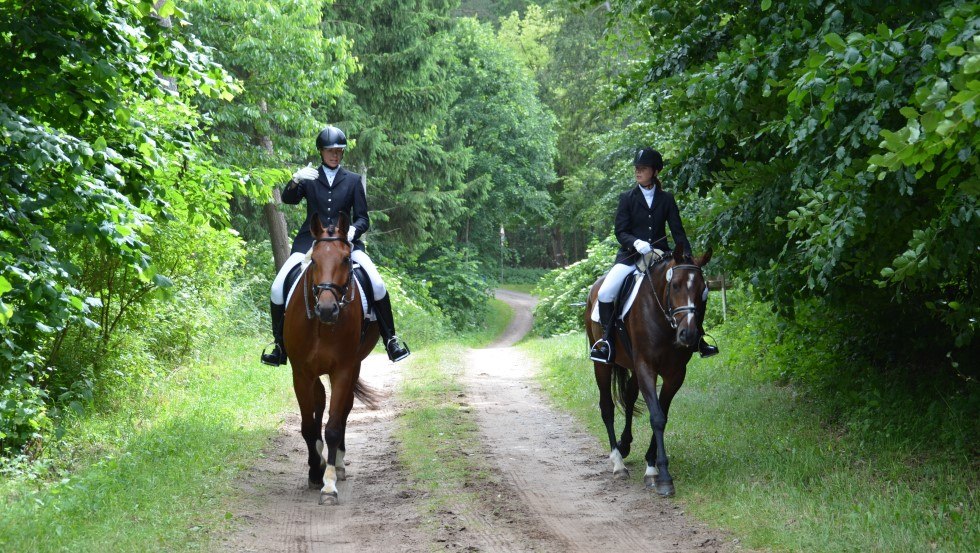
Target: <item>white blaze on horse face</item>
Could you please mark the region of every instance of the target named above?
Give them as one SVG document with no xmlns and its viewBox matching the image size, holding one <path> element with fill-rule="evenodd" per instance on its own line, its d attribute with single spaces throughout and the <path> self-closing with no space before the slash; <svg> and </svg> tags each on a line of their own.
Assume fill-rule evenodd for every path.
<svg viewBox="0 0 980 553">
<path fill-rule="evenodd" d="M 616 474 L 626 470 L 623 458 L 618 449 L 613 449 L 610 454 L 609 457 L 613 464 L 613 473 Z"/>
</svg>

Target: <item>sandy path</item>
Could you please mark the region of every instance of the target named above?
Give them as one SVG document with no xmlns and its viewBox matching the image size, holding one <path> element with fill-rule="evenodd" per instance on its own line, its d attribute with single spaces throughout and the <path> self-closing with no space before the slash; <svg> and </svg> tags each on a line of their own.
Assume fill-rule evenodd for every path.
<svg viewBox="0 0 980 553">
<path fill-rule="evenodd" d="M 676 501 L 657 497 L 643 488 L 641 474 L 634 474 L 628 482 L 614 480 L 601 443 L 586 433 L 570 416 L 552 410 L 534 380 L 536 365 L 513 345 L 531 329 L 532 296 L 500 289 L 496 296 L 514 307 L 516 315 L 499 340 L 488 349 L 462 351 L 466 364 L 461 404 L 468 404 L 479 427 L 479 439 L 479 465 L 490 469 L 486 478 L 475 477 L 465 485 L 478 498 L 435 513 L 435 525 L 405 479 L 406 472 L 397 466 L 397 450 L 391 439 L 397 405 L 389 396 L 379 411 L 369 411 L 357 401 L 348 426 L 348 480 L 339 484 L 340 506 L 318 506 L 316 491 L 306 489 L 306 448 L 299 433 L 299 416 L 292 413 L 260 461 L 245 472 L 239 487 L 246 500 L 234 515 L 240 529 L 220 542 L 219 550 L 263 552 L 346 552 L 432 551 L 545 552 L 588 551 L 711 552 L 738 549 L 731 538 L 687 518 Z M 391 394 L 399 381 L 401 367 L 373 354 L 362 367 L 362 377 L 371 385 Z M 583 362 L 582 370 L 592 370 Z"/>
<path fill-rule="evenodd" d="M 347 423 L 347 480 L 338 483 L 340 505 L 328 507 L 317 505 L 318 491 L 307 489 L 306 447 L 300 433 L 299 413 L 290 414 L 263 458 L 245 472 L 239 486 L 246 501 L 234 516 L 242 525 L 234 534 L 224 538 L 218 550 L 241 552 L 321 552 L 428 551 L 432 540 L 420 527 L 421 520 L 403 470 L 398 467 L 396 449 L 391 439 L 396 409 L 391 398 L 386 396 L 379 411 L 369 411 L 357 400 Z M 372 354 L 363 362 L 361 376 L 367 383 L 390 396 L 399 378 L 398 366 L 390 363 L 383 354 Z"/>
<path fill-rule="evenodd" d="M 518 316 L 512 325 L 524 330 L 518 334 L 507 333 L 490 349 L 468 351 L 464 380 L 469 401 L 475 412 L 489 465 L 497 469 L 500 502 L 510 506 L 514 524 L 523 528 L 522 537 L 497 536 L 497 543 L 481 543 L 478 535 L 468 544 L 471 548 L 490 551 L 518 551 L 530 549 L 548 551 L 731 551 L 734 546 L 729 537 L 706 528 L 685 516 L 675 501 L 658 497 L 643 488 L 641 473 L 624 482 L 613 480 L 610 465 L 599 442 L 587 433 L 570 416 L 551 410 L 533 378 L 537 368 L 520 350 L 510 346 L 530 328 L 530 312 L 534 299 L 525 294 L 498 291 L 498 297 L 526 316 Z M 591 366 L 583 361 L 582 370 L 591 370 Z"/>
</svg>

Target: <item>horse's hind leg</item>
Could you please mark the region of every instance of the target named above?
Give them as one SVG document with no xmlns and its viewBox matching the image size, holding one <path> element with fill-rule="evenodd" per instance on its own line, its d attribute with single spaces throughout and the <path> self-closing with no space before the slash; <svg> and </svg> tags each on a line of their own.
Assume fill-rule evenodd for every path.
<svg viewBox="0 0 980 553">
<path fill-rule="evenodd" d="M 296 375 L 299 370 L 294 370 L 294 389 L 297 399 L 301 416 L 301 433 L 308 446 L 309 484 L 310 489 L 320 489 L 323 485 L 323 479 L 324 469 L 320 452 L 323 448 L 319 438 L 319 418 L 316 414 L 316 393 L 323 394 L 323 388 L 318 378 L 311 379 Z M 317 384 L 319 384 L 319 392 L 317 392 Z"/>
<path fill-rule="evenodd" d="M 617 445 L 614 425 L 615 415 L 615 409 L 611 390 L 612 382 L 612 365 L 598 362 L 594 362 L 595 379 L 599 390 L 599 404 L 601 417 L 606 428 L 611 451 L 609 457 L 613 464 L 613 471 L 614 477 L 627 479 L 629 474 Z"/>
<path fill-rule="evenodd" d="M 622 396 L 625 416 L 625 426 L 619 442 L 617 444 L 617 448 L 624 459 L 629 455 L 633 438 L 632 431 L 633 415 L 639 394 L 639 390 L 635 374 L 631 375 L 625 385 L 625 392 Z M 626 372 L 625 368 L 617 366 L 615 370 Z"/>
</svg>

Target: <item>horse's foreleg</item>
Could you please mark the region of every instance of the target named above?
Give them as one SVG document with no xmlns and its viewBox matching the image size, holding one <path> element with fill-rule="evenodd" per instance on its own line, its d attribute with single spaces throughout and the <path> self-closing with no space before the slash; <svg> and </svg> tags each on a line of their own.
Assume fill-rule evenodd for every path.
<svg viewBox="0 0 980 553">
<path fill-rule="evenodd" d="M 674 486 L 668 468 L 668 461 L 664 444 L 664 432 L 667 419 L 659 401 L 656 386 L 657 375 L 650 367 L 642 367 L 636 371 L 640 391 L 642 392 L 650 413 L 650 420 L 653 431 L 650 447 L 646 455 L 647 467 L 644 479 L 647 488 L 655 488 L 658 494 L 665 496 L 670 496 L 674 494 Z"/>
<path fill-rule="evenodd" d="M 343 376 L 331 375 L 331 393 L 328 419 L 324 429 L 324 439 L 327 449 L 324 483 L 320 496 L 320 504 L 336 505 L 339 501 L 339 496 L 336 484 L 339 478 L 338 463 L 342 466 L 344 453 L 340 453 L 340 448 L 344 441 L 344 432 L 347 416 L 352 408 L 354 379 L 348 374 Z"/>
<path fill-rule="evenodd" d="M 613 473 L 616 478 L 628 478 L 629 474 L 623 461 L 623 457 L 617 447 L 614 424 L 615 416 L 615 409 L 611 391 L 612 375 L 612 366 L 604 363 L 594 362 L 595 379 L 599 390 L 599 404 L 601 417 L 606 429 L 611 451 L 609 458 L 613 465 Z"/>
<path fill-rule="evenodd" d="M 631 448 L 631 444 L 633 440 L 632 429 L 634 408 L 639 395 L 639 391 L 635 375 L 631 375 L 627 381 L 623 395 L 623 399 L 625 418 L 625 424 L 624 429 L 617 447 L 624 459 L 629 455 Z M 624 371 L 625 376 L 625 368 L 617 366 L 615 370 L 620 371 Z"/>
<path fill-rule="evenodd" d="M 310 489 L 319 489 L 323 484 L 323 470 L 321 454 L 322 444 L 319 439 L 319 426 L 316 414 L 316 385 L 320 379 L 310 379 L 297 374 L 299 370 L 295 370 L 293 375 L 294 387 L 301 415 L 301 433 L 308 446 L 309 483 Z M 322 383 L 320 389 L 322 394 Z"/>
</svg>

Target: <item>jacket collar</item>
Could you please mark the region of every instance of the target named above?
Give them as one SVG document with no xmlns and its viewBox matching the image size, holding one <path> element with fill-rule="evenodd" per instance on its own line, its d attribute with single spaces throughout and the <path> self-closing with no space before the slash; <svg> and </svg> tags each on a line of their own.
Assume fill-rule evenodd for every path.
<svg viewBox="0 0 980 553">
<path fill-rule="evenodd" d="M 335 177 L 333 187 L 338 186 L 343 180 L 347 172 L 341 164 L 338 169 L 337 173 Z M 317 181 L 321 183 L 326 187 L 330 188 L 330 184 L 326 177 L 322 171 L 318 169 L 317 174 Z"/>
</svg>

